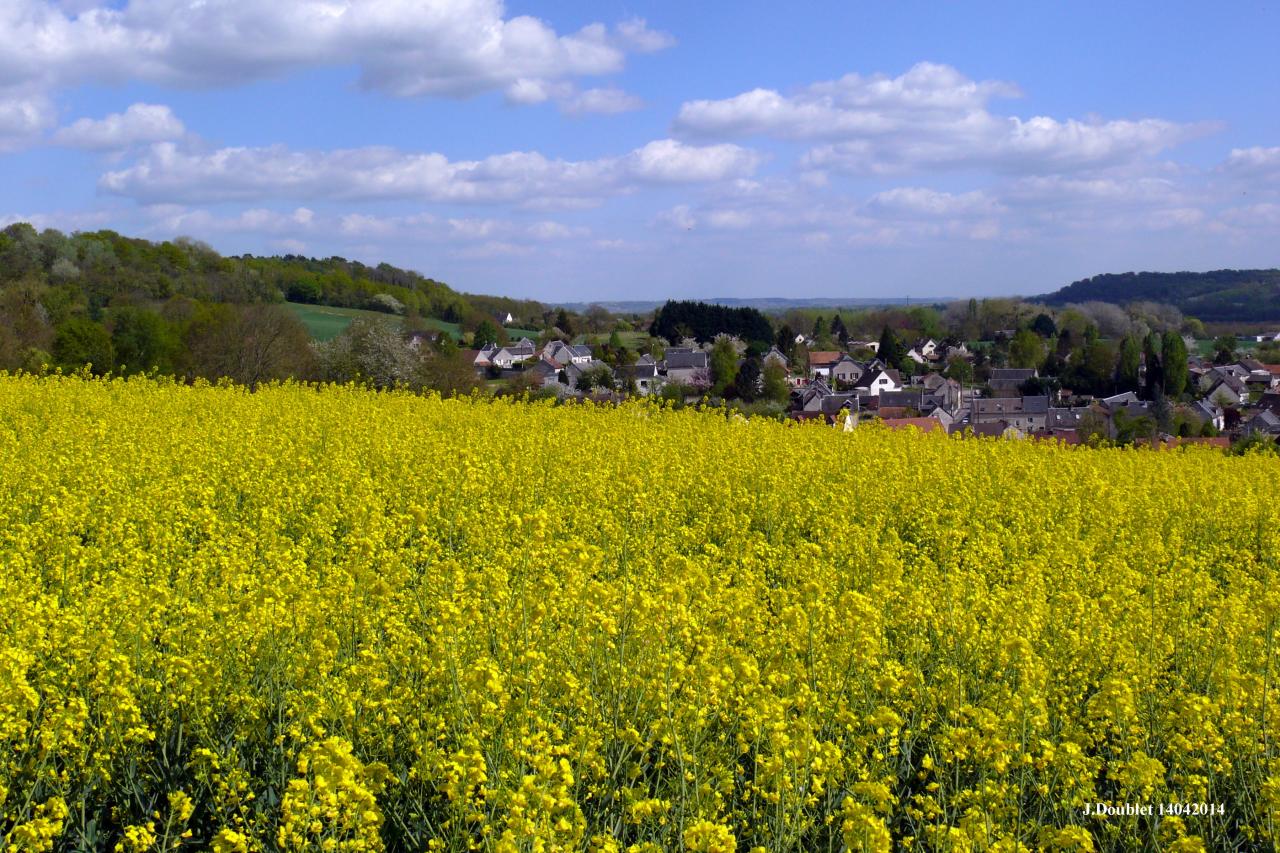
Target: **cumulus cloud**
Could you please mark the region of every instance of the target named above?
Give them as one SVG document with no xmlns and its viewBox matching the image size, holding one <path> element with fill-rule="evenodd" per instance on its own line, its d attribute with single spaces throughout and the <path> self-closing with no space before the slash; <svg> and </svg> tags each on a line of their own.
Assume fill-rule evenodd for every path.
<svg viewBox="0 0 1280 853">
<path fill-rule="evenodd" d="M 869 200 L 869 206 L 874 210 L 894 215 L 925 216 L 933 217 L 978 214 L 989 215 L 1001 212 L 1003 207 L 986 193 L 979 191 L 956 194 L 917 187 L 901 187 L 877 193 Z"/>
<path fill-rule="evenodd" d="M 29 144 L 54 123 L 54 111 L 48 99 L 41 96 L 13 96 L 0 98 L 0 152 L 12 150 Z"/>
<path fill-rule="evenodd" d="M 361 86 L 396 96 L 467 96 L 620 71 L 628 53 L 656 51 L 671 44 L 671 36 L 651 30 L 642 19 L 629 19 L 611 28 L 595 22 L 573 33 L 558 33 L 542 20 L 527 16 L 508 17 L 501 0 L 277 0 L 129 0 L 123 3 L 56 3 L 49 0 L 8 0 L 0 6 L 0 31 L 6 34 L 6 50 L 0 58 L 0 87 L 38 82 L 48 88 L 87 81 L 118 82 L 133 80 L 184 86 L 228 86 L 312 66 L 356 66 Z"/>
<path fill-rule="evenodd" d="M 100 180 L 101 190 L 150 203 L 172 202 L 191 203 L 269 199 L 322 199 L 356 201 L 401 199 L 458 203 L 541 203 L 557 199 L 573 202 L 628 192 L 643 184 L 685 184 L 721 181 L 751 173 L 761 163 L 759 154 L 732 144 L 693 146 L 671 140 L 658 140 L 621 157 L 582 161 L 553 160 L 537 152 L 514 152 L 471 161 L 451 161 L 439 153 L 410 153 L 383 146 L 329 151 L 295 151 L 281 145 L 258 148 L 226 148 L 208 152 L 188 152 L 169 142 L 154 144 L 144 156 L 127 168 L 106 173 Z"/>
<path fill-rule="evenodd" d="M 877 174 L 924 169 L 977 167 L 1011 172 L 1064 171 L 1099 167 L 1154 154 L 1208 129 L 1202 126 L 1189 126 L 1154 118 L 1108 121 L 1006 116 L 990 112 L 990 101 L 1020 95 L 1015 85 L 1000 81 L 975 81 L 946 65 L 921 62 L 899 77 L 848 75 L 838 80 L 816 83 L 790 96 L 768 89 L 756 89 L 727 99 L 689 101 L 682 106 L 675 123 L 676 132 L 690 137 L 731 138 L 758 135 L 820 143 L 804 157 L 808 169 Z"/>
<path fill-rule="evenodd" d="M 185 134 L 186 128 L 167 106 L 138 103 L 129 107 L 122 113 L 115 113 L 98 120 L 82 118 L 56 132 L 52 138 L 55 143 L 63 146 L 91 150 L 122 150 L 138 144 L 149 143 L 178 139 Z"/>
<path fill-rule="evenodd" d="M 1240 179 L 1272 181 L 1280 183 L 1280 147 L 1266 147 L 1256 146 L 1248 148 L 1232 150 L 1220 168 L 1227 174 Z"/>
<path fill-rule="evenodd" d="M 997 81 L 974 82 L 950 66 L 923 62 L 899 76 L 849 74 L 837 80 L 816 83 L 789 97 L 768 89 L 756 89 L 725 100 L 700 100 L 684 103 L 675 122 L 677 129 L 687 133 L 715 136 L 766 135 L 805 140 L 842 138 L 855 135 L 890 132 L 923 120 L 946 124 L 969 113 L 980 112 L 992 97 L 1014 97 L 1020 93 L 1013 84 Z"/>
</svg>

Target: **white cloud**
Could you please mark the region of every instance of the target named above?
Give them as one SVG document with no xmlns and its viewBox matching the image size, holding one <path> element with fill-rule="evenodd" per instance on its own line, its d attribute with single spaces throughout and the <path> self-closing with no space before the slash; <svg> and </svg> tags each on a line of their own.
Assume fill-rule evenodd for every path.
<svg viewBox="0 0 1280 853">
<path fill-rule="evenodd" d="M 637 179 L 662 183 L 691 183 L 714 182 L 753 173 L 764 159 L 758 153 L 732 144 L 693 146 L 669 139 L 651 142 L 623 158 L 622 162 L 627 173 Z"/>
<path fill-rule="evenodd" d="M 233 85 L 307 67 L 356 66 L 362 87 L 398 96 L 466 96 L 518 86 L 522 80 L 537 84 L 622 70 L 628 52 L 656 51 L 671 44 L 671 37 L 649 29 L 642 19 L 628 19 L 612 29 L 595 22 L 574 33 L 560 34 L 543 21 L 527 16 L 508 17 L 501 0 L 358 0 L 132 0 L 123 4 L 55 3 L 48 0 L 6 0 L 0 7 L 0 32 L 5 34 L 6 49 L 0 59 L 0 86 L 38 84 L 45 89 L 88 81 L 115 83 L 131 80 L 190 86 Z"/>
<path fill-rule="evenodd" d="M 54 112 L 49 100 L 41 96 L 0 97 L 0 152 L 21 148 L 37 139 L 44 131 L 54 123 Z"/>
<path fill-rule="evenodd" d="M 571 114 L 617 114 L 641 109 L 644 105 L 642 99 L 616 88 L 593 88 L 562 99 L 560 108 L 565 112 Z"/>
<path fill-rule="evenodd" d="M 130 106 L 122 113 L 111 114 L 100 120 L 82 118 L 56 132 L 53 137 L 53 142 L 63 146 L 93 150 L 122 150 L 138 144 L 178 139 L 185 134 L 186 128 L 167 106 L 138 103 Z"/>
<path fill-rule="evenodd" d="M 1266 147 L 1257 146 L 1248 148 L 1232 150 L 1222 165 L 1221 170 L 1237 178 L 1280 182 L 1280 147 Z"/>
<path fill-rule="evenodd" d="M 638 53 L 650 53 L 660 51 L 672 47 L 675 43 L 674 37 L 667 33 L 650 29 L 643 18 L 632 18 L 619 23 L 616 28 L 617 40 L 624 46 Z"/>
<path fill-rule="evenodd" d="M 872 209 L 891 215 L 920 216 L 932 217 L 980 214 L 988 215 L 1002 211 L 1001 206 L 985 192 L 979 191 L 958 194 L 917 187 L 902 187 L 881 192 L 871 197 L 869 204 Z"/>
<path fill-rule="evenodd" d="M 675 124 L 677 132 L 695 137 L 730 138 L 758 135 L 823 143 L 808 153 L 802 164 L 809 169 L 864 173 L 891 173 L 922 169 L 975 167 L 1012 172 L 1093 168 L 1153 155 L 1207 129 L 1158 119 L 1086 121 L 1038 116 L 1026 119 L 994 114 L 987 108 L 991 99 L 1018 96 L 1017 87 L 1001 81 L 973 81 L 949 66 L 921 62 L 899 77 L 848 75 L 838 80 L 816 83 L 790 96 L 760 88 L 727 99 L 694 101 L 683 104 Z"/>
<path fill-rule="evenodd" d="M 1014 85 L 997 81 L 975 82 L 948 66 L 923 62 L 896 78 L 850 74 L 838 80 L 816 83 L 790 97 L 770 89 L 757 89 L 722 101 L 700 100 L 683 104 L 675 124 L 683 132 L 716 136 L 769 135 L 797 139 L 837 139 L 858 135 L 892 132 L 923 120 L 944 124 L 970 113 L 982 111 L 987 101 L 996 96 L 1011 97 L 1019 93 Z"/>
<path fill-rule="evenodd" d="M 684 184 L 723 181 L 751 173 L 760 163 L 760 155 L 735 145 L 693 146 L 671 140 L 658 140 L 621 157 L 582 161 L 552 160 L 537 152 L 512 152 L 475 161 L 451 161 L 439 153 L 409 153 L 382 146 L 328 151 L 294 151 L 280 145 L 261 148 L 227 148 L 206 152 L 187 152 L 172 143 L 157 143 L 132 166 L 103 174 L 99 185 L 104 191 L 150 203 L 283 199 L 381 200 L 394 199 L 462 203 L 544 203 L 556 199 L 572 203 L 628 192 L 643 184 Z"/>
<path fill-rule="evenodd" d="M 1064 172 L 1102 168 L 1151 156 L 1194 135 L 1200 130 L 1157 119 L 1085 123 L 1073 119 L 1061 122 L 1044 116 L 1025 120 L 982 115 L 972 116 L 952 126 L 933 129 L 904 129 L 901 135 L 816 146 L 805 156 L 806 167 L 854 173 L 885 174 L 925 170 L 971 168 L 1013 173 Z"/>
</svg>

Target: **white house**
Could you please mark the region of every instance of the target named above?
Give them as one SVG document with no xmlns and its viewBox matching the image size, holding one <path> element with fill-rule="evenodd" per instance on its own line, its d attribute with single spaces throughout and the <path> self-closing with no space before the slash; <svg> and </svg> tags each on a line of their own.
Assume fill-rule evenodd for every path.
<svg viewBox="0 0 1280 853">
<path fill-rule="evenodd" d="M 882 369 L 867 370 L 855 383 L 854 387 L 861 395 L 878 397 L 883 391 L 898 391 L 902 389 L 901 378 L 896 370 Z"/>
</svg>

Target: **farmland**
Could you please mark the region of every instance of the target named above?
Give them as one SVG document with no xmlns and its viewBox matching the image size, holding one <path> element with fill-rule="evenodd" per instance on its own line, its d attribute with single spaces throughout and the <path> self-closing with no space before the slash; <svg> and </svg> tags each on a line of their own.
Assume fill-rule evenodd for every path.
<svg viewBox="0 0 1280 853">
<path fill-rule="evenodd" d="M 298 316 L 314 339 L 320 341 L 328 341 L 342 333 L 355 319 L 364 319 L 379 322 L 393 323 L 399 327 L 401 320 L 396 315 L 366 310 L 297 303 L 288 303 L 289 308 Z M 459 325 L 434 318 L 424 318 L 422 322 L 426 327 L 444 332 L 457 340 L 461 333 Z"/>
<path fill-rule="evenodd" d="M 1076 450 L 1049 443 L 963 439 L 862 426 L 852 432 L 636 403 L 613 407 L 537 404 L 286 384 L 258 390 L 151 380 L 0 377 L 0 596 L 12 618 L 0 621 L 0 831 L 15 849 L 247 850 L 853 850 L 1138 849 L 1155 839 L 1169 850 L 1271 848 L 1280 818 L 1280 770 L 1275 753 L 1274 633 L 1280 608 L 1276 458 L 1186 451 Z M 1213 803 L 1210 815 L 1091 817 L 1083 810 L 1094 803 Z"/>
</svg>

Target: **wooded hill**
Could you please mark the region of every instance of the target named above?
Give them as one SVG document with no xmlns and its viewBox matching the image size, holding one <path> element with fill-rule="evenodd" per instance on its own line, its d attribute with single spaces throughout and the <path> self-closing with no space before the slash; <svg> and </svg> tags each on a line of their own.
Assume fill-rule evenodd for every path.
<svg viewBox="0 0 1280 853">
<path fill-rule="evenodd" d="M 223 256 L 201 242 L 182 238 L 158 243 L 124 236 L 108 230 L 67 235 L 51 228 L 39 233 L 29 224 L 17 223 L 0 231 L 0 285 L 24 282 L 54 290 L 44 302 L 81 304 L 91 316 L 110 305 L 163 301 L 179 295 L 200 301 L 235 304 L 290 301 L 433 317 L 470 328 L 482 320 L 510 312 L 517 321 L 540 323 L 546 307 L 534 301 L 458 293 L 442 282 L 384 263 L 372 266 L 339 257 L 320 259 L 291 255 L 271 257 Z"/>
<path fill-rule="evenodd" d="M 1123 304 L 1141 301 L 1149 301 L 1173 305 L 1187 315 L 1196 317 L 1206 322 L 1241 322 L 1280 321 L 1280 269 L 1250 270 L 1223 269 L 1209 272 L 1182 272 L 1166 273 L 1146 272 L 1099 275 L 1075 282 L 1053 293 L 1038 297 L 1037 301 L 1056 306 L 1094 301 Z"/>
</svg>

